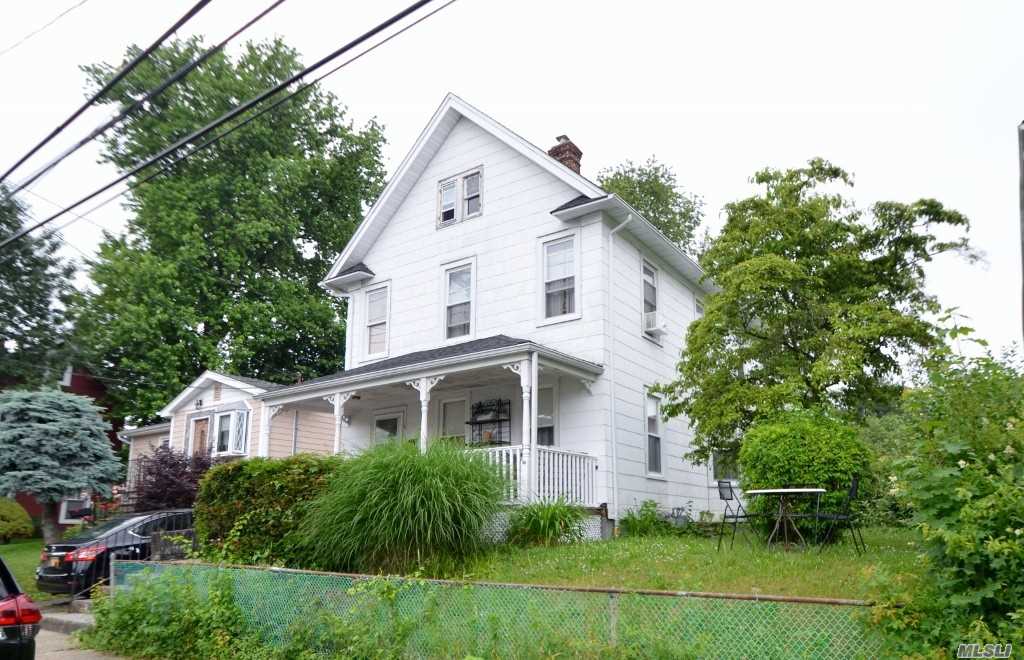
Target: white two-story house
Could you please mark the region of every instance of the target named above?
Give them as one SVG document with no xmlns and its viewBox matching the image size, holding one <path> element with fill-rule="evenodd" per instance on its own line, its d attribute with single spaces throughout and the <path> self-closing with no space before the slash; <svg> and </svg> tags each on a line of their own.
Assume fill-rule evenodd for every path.
<svg viewBox="0 0 1024 660">
<path fill-rule="evenodd" d="M 172 447 L 192 451 L 212 445 L 217 453 L 275 457 L 303 451 L 354 453 L 378 443 L 414 437 L 423 448 L 438 437 L 456 437 L 500 466 L 515 484 L 510 500 L 565 497 L 590 507 L 605 507 L 612 520 L 649 498 L 667 509 L 692 504 L 694 511 L 718 509 L 710 468 L 684 461 L 692 434 L 685 419 L 662 420 L 659 397 L 648 388 L 673 379 L 687 325 L 702 313 L 702 296 L 710 290 L 696 263 L 622 200 L 579 174 L 581 151 L 563 135 L 549 152 L 543 151 L 456 96 L 448 94 L 324 280 L 323 287 L 347 302 L 346 370 L 292 386 L 280 386 L 208 372 L 163 410 L 171 425 L 160 430 Z"/>
</svg>

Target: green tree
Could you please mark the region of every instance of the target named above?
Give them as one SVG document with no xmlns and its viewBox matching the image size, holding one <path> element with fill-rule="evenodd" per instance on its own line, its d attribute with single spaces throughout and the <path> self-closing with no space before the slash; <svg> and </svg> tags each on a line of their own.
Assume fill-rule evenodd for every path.
<svg viewBox="0 0 1024 660">
<path fill-rule="evenodd" d="M 44 235 L 35 236 L 29 235 L 0 251 L 0 380 L 32 386 L 57 379 L 66 365 L 66 322 L 64 310 L 72 289 L 70 283 L 74 268 L 57 256 L 58 242 L 55 237 Z M 21 228 L 26 219 L 25 210 L 16 199 L 8 198 L 6 189 L 0 186 L 0 236 L 8 236 Z"/>
<path fill-rule="evenodd" d="M 111 494 L 111 486 L 121 476 L 121 465 L 114 455 L 107 435 L 110 425 L 101 417 L 101 410 L 87 398 L 54 390 L 24 391 L 11 390 L 0 393 L 0 493 L 26 492 L 31 494 L 43 505 L 42 526 L 45 543 L 53 543 L 59 540 L 59 511 L 62 498 L 89 491 L 105 497 Z"/>
<path fill-rule="evenodd" d="M 343 360 L 344 334 L 343 306 L 318 286 L 334 257 L 342 250 L 370 201 L 381 191 L 384 173 L 381 161 L 382 133 L 375 121 L 357 129 L 334 96 L 314 87 L 211 147 L 171 167 L 169 173 L 133 189 L 128 207 L 131 214 L 125 236 L 106 238 L 91 271 L 96 292 L 82 299 L 78 324 L 82 345 L 94 348 L 99 369 L 118 380 L 111 389 L 116 412 L 144 421 L 204 368 L 221 369 L 280 382 L 293 382 L 298 372 L 308 377 L 339 369 Z M 246 45 L 234 60 L 221 53 L 158 97 L 146 111 L 121 124 L 105 141 L 105 159 L 123 170 L 301 68 L 299 54 L 279 41 Z M 150 88 L 201 51 L 199 39 L 190 39 L 163 47 L 105 99 L 120 104 Z M 118 65 L 104 64 L 84 67 L 94 86 L 109 78 Z"/>
<path fill-rule="evenodd" d="M 734 455 L 744 431 L 756 420 L 791 407 L 834 407 L 856 419 L 896 404 L 901 389 L 897 382 L 902 355 L 933 346 L 941 339 L 929 316 L 940 311 L 937 299 L 925 291 L 923 265 L 939 253 L 955 250 L 970 256 L 965 236 L 944 240 L 935 234 L 967 232 L 968 219 L 932 198 L 909 203 L 877 202 L 868 213 L 857 209 L 840 194 L 852 181 L 846 172 L 818 158 L 803 168 L 784 171 L 765 169 L 752 180 L 765 188 L 761 194 L 726 205 L 727 221 L 721 233 L 701 259 L 701 265 L 721 290 L 705 300 L 705 316 L 691 324 L 675 381 L 662 387 L 668 398 L 664 410 L 670 416 L 685 414 L 696 427 L 691 459 L 705 461 L 715 450 Z"/>
<path fill-rule="evenodd" d="M 660 230 L 672 241 L 687 251 L 692 251 L 697 228 L 702 220 L 703 202 L 698 196 L 686 193 L 678 184 L 675 173 L 670 167 L 659 162 L 652 156 L 643 164 L 636 164 L 629 160 L 614 167 L 602 170 L 598 175 L 598 184 L 608 192 L 617 194 Z"/>
</svg>

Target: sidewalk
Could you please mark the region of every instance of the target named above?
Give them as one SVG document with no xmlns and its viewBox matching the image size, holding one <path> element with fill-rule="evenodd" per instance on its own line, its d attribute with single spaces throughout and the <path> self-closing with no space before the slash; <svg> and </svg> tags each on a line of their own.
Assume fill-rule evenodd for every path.
<svg viewBox="0 0 1024 660">
<path fill-rule="evenodd" d="M 36 639 L 36 660 L 119 660 L 117 656 L 113 656 L 92 651 L 79 649 L 75 641 L 70 635 L 57 632 L 51 630 L 41 629 Z"/>
</svg>

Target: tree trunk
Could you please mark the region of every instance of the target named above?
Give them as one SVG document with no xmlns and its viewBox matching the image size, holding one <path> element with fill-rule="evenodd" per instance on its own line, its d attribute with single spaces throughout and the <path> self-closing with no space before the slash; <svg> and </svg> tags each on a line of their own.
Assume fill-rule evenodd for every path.
<svg viewBox="0 0 1024 660">
<path fill-rule="evenodd" d="M 61 530 L 59 524 L 59 517 L 61 504 L 59 502 L 42 502 L 41 526 L 44 542 L 47 545 L 56 543 L 61 540 Z"/>
</svg>

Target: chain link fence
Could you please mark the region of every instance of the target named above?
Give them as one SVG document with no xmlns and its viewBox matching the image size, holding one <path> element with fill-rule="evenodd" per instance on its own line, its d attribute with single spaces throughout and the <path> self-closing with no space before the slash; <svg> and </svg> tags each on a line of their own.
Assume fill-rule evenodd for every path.
<svg viewBox="0 0 1024 660">
<path fill-rule="evenodd" d="M 268 644 L 282 645 L 300 634 L 308 647 L 328 655 L 335 653 L 323 632 L 342 628 L 380 635 L 379 639 L 398 640 L 406 657 L 606 657 L 657 658 L 724 657 L 737 658 L 877 658 L 885 655 L 881 638 L 867 624 L 868 607 L 859 601 L 601 589 L 590 589 L 378 577 L 189 563 L 113 561 L 114 595 L 139 588 L 155 576 L 171 574 L 191 582 L 203 594 L 215 580 L 227 581 L 245 618 Z"/>
</svg>

